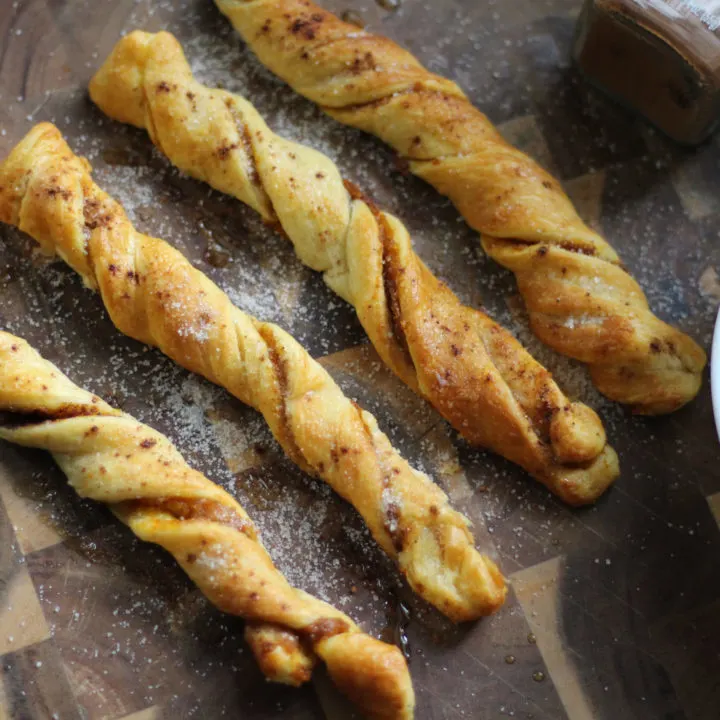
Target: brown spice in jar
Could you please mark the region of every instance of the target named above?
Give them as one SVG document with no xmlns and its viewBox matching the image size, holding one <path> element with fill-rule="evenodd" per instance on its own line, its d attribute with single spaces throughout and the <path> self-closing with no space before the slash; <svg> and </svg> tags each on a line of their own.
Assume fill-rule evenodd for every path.
<svg viewBox="0 0 720 720">
<path fill-rule="evenodd" d="M 720 8 L 687 0 L 587 0 L 580 19 L 574 53 L 579 67 L 590 81 L 648 119 L 669 136 L 681 143 L 694 144 L 701 142 L 712 132 L 720 118 Z"/>
</svg>

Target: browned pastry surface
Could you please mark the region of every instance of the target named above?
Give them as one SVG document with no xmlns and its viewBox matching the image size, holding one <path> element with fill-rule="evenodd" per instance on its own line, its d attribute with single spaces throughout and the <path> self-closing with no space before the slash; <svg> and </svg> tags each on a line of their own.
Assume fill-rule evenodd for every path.
<svg viewBox="0 0 720 720">
<path fill-rule="evenodd" d="M 106 504 L 141 540 L 156 543 L 169 551 L 207 598 L 220 609 L 248 620 L 248 637 L 261 666 L 273 678 L 278 678 L 277 657 L 285 659 L 283 680 L 297 685 L 309 678 L 316 655 L 324 661 L 333 680 L 372 718 L 408 719 L 413 717 L 414 695 L 408 669 L 400 651 L 361 632 L 350 618 L 323 602 L 289 585 L 267 554 L 248 515 L 233 497 L 188 465 L 168 438 L 78 387 L 22 339 L 0 331 L 0 439 L 50 451 L 78 494 Z"/>
<path fill-rule="evenodd" d="M 583 223 L 557 181 L 526 155 L 508 144 L 454 82 L 428 72 L 412 55 L 388 39 L 358 29 L 307 0 L 215 0 L 217 4 L 265 65 L 339 121 L 377 135 L 409 161 L 410 170 L 450 198 L 471 226 L 482 233 L 482 243 L 488 254 L 515 274 L 530 317 L 531 327 L 541 340 L 558 351 L 588 364 L 593 380 L 601 392 L 641 413 L 656 414 L 674 411 L 697 395 L 706 359 L 704 351 L 689 337 L 660 320 L 651 311 L 641 288 L 625 269 L 610 244 Z"/>
<path fill-rule="evenodd" d="M 617 456 L 606 443 L 605 433 L 596 414 L 583 404 L 569 402 L 545 369 L 532 358 L 512 336 L 483 313 L 462 305 L 456 296 L 432 274 L 413 250 L 408 231 L 397 219 L 377 209 L 357 188 L 343 180 L 336 166 L 325 155 L 275 135 L 248 101 L 235 94 L 206 87 L 195 81 L 179 44 L 169 33 L 150 34 L 136 31 L 123 38 L 89 85 L 92 98 L 109 116 L 147 129 L 156 145 L 181 169 L 242 200 L 259 212 L 267 223 L 281 227 L 306 265 L 322 272 L 329 286 L 354 306 L 363 325 L 381 357 L 400 378 L 429 401 L 471 442 L 490 448 L 524 467 L 563 499 L 577 505 L 595 500 L 618 475 Z"/>
<path fill-rule="evenodd" d="M 378 543 L 396 563 L 415 591 L 454 620 L 469 620 L 496 610 L 505 599 L 505 583 L 494 563 L 475 549 L 466 518 L 450 507 L 447 496 L 427 476 L 411 468 L 379 429 L 375 418 L 346 397 L 330 376 L 294 339 L 275 325 L 258 321 L 239 310 L 220 289 L 164 241 L 141 234 L 134 229 L 121 207 L 92 181 L 88 162 L 74 155 L 55 126 L 44 122 L 31 130 L 0 167 L 0 219 L 30 234 L 47 253 L 59 255 L 80 274 L 86 284 L 99 292 L 115 325 L 125 334 L 159 348 L 179 364 L 226 388 L 237 398 L 260 411 L 289 457 L 304 470 L 322 478 L 359 511 Z"/>
</svg>

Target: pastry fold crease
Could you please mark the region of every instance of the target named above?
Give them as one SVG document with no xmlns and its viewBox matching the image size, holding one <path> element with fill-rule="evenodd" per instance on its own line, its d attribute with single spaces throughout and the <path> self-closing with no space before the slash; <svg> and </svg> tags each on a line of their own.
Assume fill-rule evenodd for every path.
<svg viewBox="0 0 720 720">
<path fill-rule="evenodd" d="M 625 269 L 613 248 L 581 220 L 559 183 L 532 159 L 508 143 L 454 82 L 427 71 L 414 56 L 389 39 L 360 30 L 307 0 L 215 0 L 218 6 L 264 65 L 338 121 L 378 136 L 407 160 L 411 171 L 450 198 L 470 226 L 481 233 L 485 252 L 514 273 L 529 314 L 531 328 L 542 341 L 559 352 L 587 364 L 596 387 L 608 397 L 644 415 L 672 412 L 694 398 L 701 384 L 706 354 L 691 338 L 654 316 L 641 288 Z"/>
<path fill-rule="evenodd" d="M 257 320 L 235 307 L 226 294 L 167 243 L 135 231 L 122 207 L 92 181 L 89 162 L 74 155 L 55 126 L 43 122 L 32 129 L 0 166 L 0 220 L 30 234 L 48 254 L 56 254 L 78 272 L 88 287 L 98 291 L 116 327 L 130 337 L 156 347 L 184 367 L 227 389 L 232 395 L 261 412 L 278 442 L 300 468 L 322 479 L 358 510 L 376 540 L 419 595 L 455 621 L 470 620 L 498 609 L 506 594 L 504 579 L 491 559 L 477 551 L 465 517 L 451 507 L 446 494 L 426 475 L 412 468 L 380 430 L 374 417 L 345 396 L 329 374 L 293 338 L 277 326 Z"/>
<path fill-rule="evenodd" d="M 90 96 L 109 117 L 146 129 L 157 147 L 181 170 L 250 205 L 269 224 L 281 228 L 304 263 L 323 274 L 328 285 L 352 305 L 382 360 L 410 387 L 426 399 L 471 443 L 491 449 L 521 466 L 567 502 L 578 505 L 594 501 L 618 475 L 617 455 L 608 444 L 600 419 L 588 406 L 567 399 L 546 369 L 534 360 L 513 336 L 480 311 L 465 306 L 429 270 L 413 250 L 408 231 L 398 219 L 379 210 L 356 186 L 344 180 L 332 160 L 311 148 L 285 140 L 272 132 L 252 105 L 239 95 L 207 87 L 195 81 L 178 41 L 169 33 L 134 32 L 121 39 L 90 83 Z"/>
<path fill-rule="evenodd" d="M 323 661 L 336 684 L 372 718 L 413 718 L 414 695 L 407 665 L 399 649 L 379 641 L 362 632 L 350 618 L 333 607 L 288 584 L 264 548 L 248 515 L 233 497 L 187 464 L 168 438 L 77 386 L 21 339 L 0 330 L 0 439 L 50 452 L 79 496 L 106 504 L 141 540 L 158 544 L 170 553 L 197 586 L 218 609 L 247 619 L 246 635 L 263 671 L 272 679 L 297 686 L 309 679 L 317 657 Z"/>
</svg>

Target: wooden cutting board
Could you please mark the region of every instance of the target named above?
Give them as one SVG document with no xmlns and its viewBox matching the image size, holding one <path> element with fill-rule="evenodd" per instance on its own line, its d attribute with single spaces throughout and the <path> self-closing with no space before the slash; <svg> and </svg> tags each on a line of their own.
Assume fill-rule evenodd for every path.
<svg viewBox="0 0 720 720">
<path fill-rule="evenodd" d="M 0 327 L 24 336 L 73 378 L 171 436 L 191 463 L 235 493 L 253 516 L 275 561 L 295 584 L 338 604 L 374 633 L 392 641 L 407 633 L 420 719 L 716 719 L 720 708 L 718 525 L 720 510 L 720 447 L 713 427 L 708 384 L 693 405 L 667 418 L 634 419 L 596 394 L 582 369 L 539 345 L 530 335 L 512 277 L 482 256 L 474 236 L 446 201 L 405 171 L 377 141 L 335 124 L 260 67 L 209 0 L 4 0 L 0 8 L 0 152 L 4 155 L 36 121 L 54 120 L 74 149 L 91 159 L 98 183 L 125 204 L 138 228 L 175 244 L 229 293 L 238 306 L 291 331 L 332 373 L 348 393 L 367 406 L 413 464 L 432 473 L 474 523 L 478 544 L 495 555 L 513 585 L 507 604 L 496 617 L 457 628 L 414 598 L 373 545 L 353 510 L 286 462 L 258 415 L 115 330 L 97 298 L 63 264 L 46 264 L 19 233 L 0 227 Z M 509 463 L 467 447 L 435 414 L 381 367 L 352 311 L 296 259 L 288 243 L 262 226 L 248 209 L 175 172 L 153 149 L 145 134 L 105 120 L 86 98 L 86 83 L 121 34 L 135 28 L 172 31 L 179 37 L 201 81 L 247 93 L 275 130 L 329 152 L 346 175 L 407 223 L 420 254 L 468 303 L 482 306 L 517 333 L 567 390 L 600 411 L 624 469 L 616 487 L 592 509 L 571 512 Z M 139 543 L 103 509 L 77 499 L 45 453 L 0 446 L 0 716 L 22 720 L 205 718 L 350 718 L 352 712 L 322 676 L 301 691 L 265 684 L 242 640 L 242 622 L 211 609 L 162 551 Z M 399 40 L 433 69 L 455 79 L 512 140 L 560 176 L 585 219 L 605 232 L 644 287 L 654 308 L 708 347 L 720 294 L 720 148 L 716 139 L 695 151 L 679 150 L 585 86 L 570 65 L 569 54 L 579 3 L 574 0 L 448 0 L 438 3 L 403 0 L 395 11 L 368 0 L 327 0 L 328 9 L 352 12 L 373 29 Z"/>
</svg>

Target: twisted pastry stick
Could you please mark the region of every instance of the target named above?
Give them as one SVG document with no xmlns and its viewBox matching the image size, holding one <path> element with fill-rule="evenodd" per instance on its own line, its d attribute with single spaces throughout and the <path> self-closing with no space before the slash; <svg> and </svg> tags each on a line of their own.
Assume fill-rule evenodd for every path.
<svg viewBox="0 0 720 720">
<path fill-rule="evenodd" d="M 545 369 L 534 360 L 511 335 L 479 311 L 463 306 L 455 295 L 431 273 L 413 251 L 407 229 L 395 218 L 378 210 L 349 183 L 344 184 L 337 168 L 327 157 L 311 149 L 285 140 L 272 133 L 252 105 L 237 95 L 208 88 L 195 81 L 178 41 L 168 33 L 150 34 L 136 31 L 122 39 L 89 85 L 92 98 L 110 117 L 147 129 L 155 143 L 179 168 L 242 200 L 258 211 L 267 223 L 282 227 L 305 264 L 323 273 L 328 285 L 356 308 L 360 320 L 383 360 L 403 381 L 426 398 L 471 442 L 488 447 L 521 465 L 565 500 L 577 505 L 595 500 L 617 476 L 617 456 L 606 444 L 604 431 L 596 413 L 580 403 L 569 403 Z"/>
<path fill-rule="evenodd" d="M 0 331 L 0 439 L 50 451 L 78 494 L 106 504 L 140 539 L 157 544 L 168 550 L 207 598 L 222 611 L 244 618 L 255 625 L 252 632 L 277 646 L 280 639 L 304 662 L 308 679 L 315 654 L 324 661 L 335 683 L 372 718 L 413 718 L 414 697 L 408 669 L 400 651 L 361 632 L 350 618 L 323 602 L 289 585 L 267 554 L 248 515 L 235 499 L 200 473 L 191 469 L 168 438 L 78 387 L 21 339 Z"/>
<path fill-rule="evenodd" d="M 451 508 L 445 493 L 425 475 L 411 468 L 379 429 L 375 418 L 344 396 L 330 376 L 295 340 L 277 326 L 259 321 L 238 310 L 221 290 L 167 243 L 135 231 L 121 206 L 93 183 L 88 162 L 73 155 L 56 128 L 45 122 L 32 129 L 0 167 L 0 219 L 32 235 L 46 252 L 58 254 L 80 274 L 86 284 L 100 293 L 115 325 L 125 334 L 159 348 L 178 363 L 226 389 L 243 402 L 259 410 L 289 457 L 304 470 L 322 478 L 360 512 L 376 541 L 395 562 L 415 591 L 455 621 L 472 619 L 498 609 L 506 593 L 503 579 L 493 562 L 476 551 L 466 518 Z"/>
<path fill-rule="evenodd" d="M 557 181 L 525 154 L 507 144 L 486 117 L 474 107 L 455 83 L 427 71 L 412 55 L 388 39 L 359 30 L 307 0 L 215 0 L 262 62 L 300 93 L 314 101 L 335 119 L 378 136 L 409 161 L 410 170 L 450 198 L 470 225 L 482 234 L 482 246 L 492 258 L 515 273 L 535 334 L 553 349 L 588 364 L 594 384 L 608 397 L 647 415 L 672 412 L 697 395 L 706 358 L 704 351 L 686 335 L 664 323 L 651 312 L 642 289 L 626 271 L 611 246 L 583 223 Z"/>
</svg>

